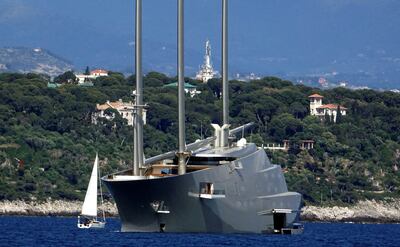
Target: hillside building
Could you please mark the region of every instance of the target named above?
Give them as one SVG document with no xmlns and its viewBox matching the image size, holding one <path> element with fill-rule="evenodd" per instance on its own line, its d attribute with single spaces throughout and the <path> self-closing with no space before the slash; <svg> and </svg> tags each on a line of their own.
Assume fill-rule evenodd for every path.
<svg viewBox="0 0 400 247">
<path fill-rule="evenodd" d="M 184 89 L 185 93 L 189 94 L 192 99 L 195 95 L 200 94 L 201 94 L 201 91 L 198 91 L 196 86 L 193 85 L 189 83 L 185 83 L 184 85 Z M 174 82 L 176 83 L 171 83 L 163 86 L 166 88 L 174 88 L 178 87 L 178 82 Z"/>
<path fill-rule="evenodd" d="M 77 79 L 78 83 L 78 84 L 89 83 L 96 79 L 97 78 L 103 76 L 108 76 L 108 71 L 101 69 L 95 69 L 97 70 L 92 70 L 89 75 L 81 74 L 77 74 L 75 75 Z"/>
<path fill-rule="evenodd" d="M 265 145 L 264 148 L 265 149 L 276 151 L 276 150 L 287 151 L 290 149 L 294 148 L 298 148 L 302 150 L 309 150 L 314 149 L 314 144 L 315 144 L 314 140 L 300 140 L 299 143 L 292 143 L 288 140 L 282 140 L 283 144 L 279 144 L 271 143 Z"/>
<path fill-rule="evenodd" d="M 108 71 L 101 69 L 95 69 L 97 70 L 92 70 L 90 73 L 90 75 L 97 77 L 106 76 L 108 76 Z"/>
<path fill-rule="evenodd" d="M 330 116 L 332 120 L 333 118 L 333 122 L 336 122 L 339 108 L 342 116 L 345 116 L 347 112 L 347 108 L 344 107 L 336 104 L 322 104 L 322 101 L 324 97 L 318 94 L 314 94 L 309 96 L 310 102 L 310 115 L 314 116 L 318 116 L 321 120 L 325 120 L 325 116 Z"/>
<path fill-rule="evenodd" d="M 123 102 L 121 99 L 115 102 L 113 102 L 107 101 L 106 103 L 102 104 L 97 104 L 96 107 L 96 111 L 93 116 L 91 121 L 95 124 L 96 124 L 99 117 L 105 118 L 111 120 L 116 116 L 114 115 L 105 114 L 106 109 L 115 109 L 121 116 L 123 118 L 127 120 L 129 126 L 133 126 L 134 124 L 133 117 L 134 107 L 134 103 L 130 102 L 126 103 L 127 102 Z M 146 123 L 146 110 L 144 110 L 143 113 L 143 121 L 145 125 Z"/>
</svg>

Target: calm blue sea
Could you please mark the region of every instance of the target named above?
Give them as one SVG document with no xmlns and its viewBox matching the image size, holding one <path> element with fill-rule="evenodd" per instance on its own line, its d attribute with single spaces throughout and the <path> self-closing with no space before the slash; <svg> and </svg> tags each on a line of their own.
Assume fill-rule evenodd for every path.
<svg viewBox="0 0 400 247">
<path fill-rule="evenodd" d="M 305 224 L 305 234 L 290 236 L 273 235 L 211 234 L 194 234 L 126 233 L 119 232 L 119 221 L 115 219 L 109 219 L 106 228 L 101 230 L 81 230 L 76 227 L 76 218 L 42 217 L 0 217 L 0 246 L 118 246 L 241 246 L 305 246 L 309 247 L 322 246 L 400 246 L 400 225 L 379 224 Z"/>
</svg>

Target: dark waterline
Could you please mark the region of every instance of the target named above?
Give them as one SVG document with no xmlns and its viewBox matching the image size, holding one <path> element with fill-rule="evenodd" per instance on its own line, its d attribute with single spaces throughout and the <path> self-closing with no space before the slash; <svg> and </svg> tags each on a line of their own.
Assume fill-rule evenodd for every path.
<svg viewBox="0 0 400 247">
<path fill-rule="evenodd" d="M 320 246 L 400 246 L 400 225 L 390 224 L 334 224 L 306 223 L 304 234 L 292 236 L 245 234 L 195 234 L 137 233 L 119 233 L 119 220 L 110 218 L 105 229 L 97 230 L 83 230 L 76 228 L 76 218 L 44 217 L 0 217 L 0 246 L 100 246 L 214 246 L 305 246 L 309 247 Z"/>
</svg>

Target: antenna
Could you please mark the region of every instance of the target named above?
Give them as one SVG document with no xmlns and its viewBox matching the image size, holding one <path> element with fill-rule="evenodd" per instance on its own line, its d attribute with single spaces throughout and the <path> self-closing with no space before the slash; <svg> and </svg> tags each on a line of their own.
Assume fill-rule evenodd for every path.
<svg viewBox="0 0 400 247">
<path fill-rule="evenodd" d="M 204 137 L 203 136 L 203 124 L 201 120 L 201 125 L 200 128 L 201 126 L 200 130 L 201 134 L 200 132 L 201 139 L 202 141 Z"/>
</svg>

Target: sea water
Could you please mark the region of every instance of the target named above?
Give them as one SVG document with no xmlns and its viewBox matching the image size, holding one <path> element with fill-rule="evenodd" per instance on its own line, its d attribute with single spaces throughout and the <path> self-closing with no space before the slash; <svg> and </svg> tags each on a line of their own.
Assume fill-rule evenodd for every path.
<svg viewBox="0 0 400 247">
<path fill-rule="evenodd" d="M 290 236 L 284 235 L 240 234 L 181 234 L 159 233 L 121 233 L 119 219 L 108 219 L 106 229 L 78 229 L 76 225 L 77 221 L 75 218 L 49 217 L 0 217 L 0 246 L 119 246 L 170 246 L 174 247 L 181 246 L 305 246 L 309 247 L 322 246 L 400 246 L 400 225 L 392 224 L 323 224 L 311 223 L 305 224 L 305 230 L 303 234 Z"/>
</svg>

